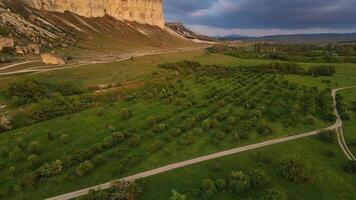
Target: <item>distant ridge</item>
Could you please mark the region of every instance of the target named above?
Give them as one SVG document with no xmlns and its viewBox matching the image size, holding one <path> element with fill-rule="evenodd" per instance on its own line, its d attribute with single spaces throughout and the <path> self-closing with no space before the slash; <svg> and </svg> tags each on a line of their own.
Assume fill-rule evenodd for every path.
<svg viewBox="0 0 356 200">
<path fill-rule="evenodd" d="M 356 33 L 323 33 L 319 34 L 302 34 L 280 35 L 273 35 L 260 37 L 256 37 L 240 38 L 239 40 L 247 41 L 274 42 L 292 42 L 296 43 L 307 42 L 352 42 L 356 41 Z"/>
</svg>

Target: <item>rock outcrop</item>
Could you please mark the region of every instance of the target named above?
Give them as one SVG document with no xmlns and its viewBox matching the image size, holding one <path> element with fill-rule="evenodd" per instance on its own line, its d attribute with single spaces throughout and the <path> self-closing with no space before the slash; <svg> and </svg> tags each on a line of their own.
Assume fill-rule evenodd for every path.
<svg viewBox="0 0 356 200">
<path fill-rule="evenodd" d="M 162 0 L 21 0 L 28 5 L 34 8 L 38 9 L 47 10 L 51 12 L 58 12 L 62 13 L 66 11 L 69 11 L 84 17 L 103 17 L 104 15 L 108 15 L 120 20 L 135 21 L 144 24 L 156 25 L 164 29 L 164 22 Z"/>
<path fill-rule="evenodd" d="M 13 38 L 7 37 L 1 37 L 0 35 L 0 51 L 4 50 L 2 49 L 4 48 L 8 48 L 6 47 L 10 48 L 14 48 L 14 42 Z"/>
<path fill-rule="evenodd" d="M 207 36 L 196 33 L 186 28 L 182 22 L 168 22 L 164 25 L 166 25 L 166 27 L 170 29 L 179 35 L 190 40 L 197 42 L 213 43 L 217 41 L 217 39 Z"/>
<path fill-rule="evenodd" d="M 64 65 L 65 63 L 64 59 L 55 54 L 49 53 L 42 53 L 41 56 L 42 62 L 45 64 L 50 65 L 48 64 L 57 65 Z"/>
</svg>

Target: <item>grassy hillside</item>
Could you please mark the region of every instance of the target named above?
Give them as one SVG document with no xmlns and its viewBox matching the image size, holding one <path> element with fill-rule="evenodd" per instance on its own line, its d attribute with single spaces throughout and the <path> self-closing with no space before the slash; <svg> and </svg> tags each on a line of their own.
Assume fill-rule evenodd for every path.
<svg viewBox="0 0 356 200">
<path fill-rule="evenodd" d="M 143 195 L 139 199 L 145 200 L 162 199 L 168 199 L 171 195 L 172 188 L 187 195 L 187 199 L 198 199 L 195 191 L 200 189 L 203 179 L 210 179 L 216 182 L 220 178 L 228 180 L 232 171 L 240 171 L 259 170 L 266 176 L 267 180 L 266 185 L 258 188 L 254 188 L 242 194 L 233 194 L 227 188 L 214 193 L 210 199 L 228 200 L 239 199 L 264 199 L 268 189 L 274 188 L 286 194 L 290 200 L 309 199 L 326 199 L 330 200 L 335 199 L 355 199 L 356 175 L 344 171 L 343 168 L 346 163 L 344 155 L 336 143 L 332 144 L 324 142 L 317 138 L 309 138 L 277 145 L 236 155 L 218 159 L 206 162 L 159 175 L 149 178 L 143 180 L 144 190 Z M 311 170 L 310 174 L 313 178 L 309 182 L 295 183 L 284 178 L 279 171 L 281 163 L 286 159 L 292 158 L 296 156 L 301 159 Z M 328 156 L 329 152 L 333 152 L 332 156 Z"/>
<path fill-rule="evenodd" d="M 337 76 L 325 77 L 317 77 L 294 75 L 263 74 L 237 68 L 238 65 L 249 66 L 272 62 L 268 60 L 243 59 L 199 51 L 141 57 L 117 63 L 88 65 L 83 67 L 15 77 L 2 78 L 0 102 L 10 105 L 14 101 L 6 96 L 6 88 L 13 83 L 33 79 L 43 84 L 50 93 L 44 99 L 36 100 L 30 104 L 21 105 L 18 109 L 28 113 L 15 120 L 26 120 L 25 116 L 43 121 L 32 125 L 6 132 L 0 135 L 1 154 L 2 158 L 0 177 L 0 182 L 3 187 L 0 193 L 12 199 L 38 199 L 78 189 L 175 162 L 235 147 L 324 127 L 333 122 L 324 119 L 322 111 L 331 109 L 331 98 L 329 92 L 323 90 L 330 87 L 348 86 L 355 83 L 355 69 L 353 64 L 335 64 Z M 334 179 L 342 185 L 353 183 L 343 176 L 337 177 L 335 168 L 326 168 L 330 158 L 322 158 L 320 169 L 331 170 L 332 178 L 316 180 L 326 184 Z M 182 64 L 166 65 L 162 68 L 156 64 L 192 59 L 203 64 L 221 64 L 226 66 L 197 67 L 197 63 Z M 278 176 L 270 173 L 280 160 L 274 157 L 274 163 L 265 171 L 275 185 L 289 195 L 294 193 L 277 184 L 280 179 L 274 179 Z M 80 87 L 83 93 L 73 95 L 67 94 L 56 84 L 63 82 Z M 319 146 L 320 141 L 311 140 L 312 145 L 307 146 L 303 143 L 295 150 L 292 146 L 285 152 L 296 151 L 299 156 L 305 154 L 309 150 L 309 146 Z M 117 83 L 115 87 L 99 92 L 91 91 L 90 86 Z M 192 183 L 201 182 L 200 178 L 194 179 L 185 187 L 186 181 L 174 186 L 181 192 L 190 193 L 186 188 Z M 344 165 L 335 145 L 327 145 L 335 152 L 335 165 Z M 315 110 L 305 111 L 305 98 L 313 102 Z M 317 191 L 325 190 L 323 185 L 318 189 L 319 182 L 316 182 L 309 194 L 315 195 Z M 159 184 L 167 184 L 162 195 L 169 195 L 172 185 L 163 181 Z M 315 160 L 306 162 L 313 166 L 319 161 L 316 154 L 307 154 L 311 157 L 315 156 Z M 149 199 L 159 194 L 147 192 L 142 198 Z M 234 169 L 222 167 L 221 177 Z M 300 63 L 304 68 L 309 68 L 314 63 Z M 86 159 L 91 161 L 93 168 L 85 164 Z M 139 84 L 129 84 L 142 80 L 145 86 Z M 297 191 L 306 191 L 308 185 Z M 82 103 L 86 105 L 81 109 L 77 110 Z M 319 153 L 325 147 L 320 144 Z M 17 107 L 10 106 L 8 112 Z M 81 172 L 83 166 L 89 168 Z M 97 97 L 87 99 L 88 95 Z M 221 197 L 229 196 L 228 192 Z M 247 166 L 253 161 L 247 161 Z M 145 191 L 155 191 L 149 188 Z M 338 187 L 334 190 L 340 193 Z"/>
</svg>

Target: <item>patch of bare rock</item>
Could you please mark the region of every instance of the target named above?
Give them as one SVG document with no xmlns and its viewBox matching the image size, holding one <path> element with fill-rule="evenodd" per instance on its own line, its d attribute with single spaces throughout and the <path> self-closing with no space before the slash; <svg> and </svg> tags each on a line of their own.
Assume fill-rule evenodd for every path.
<svg viewBox="0 0 356 200">
<path fill-rule="evenodd" d="M 43 63 L 49 65 L 63 65 L 65 64 L 65 60 L 58 55 L 57 55 L 53 53 L 44 53 L 40 54 L 40 55 Z"/>
</svg>

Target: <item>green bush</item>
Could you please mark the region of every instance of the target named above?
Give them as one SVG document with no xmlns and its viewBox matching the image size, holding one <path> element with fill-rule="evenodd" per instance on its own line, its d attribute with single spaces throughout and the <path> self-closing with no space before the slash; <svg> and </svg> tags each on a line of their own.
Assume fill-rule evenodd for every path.
<svg viewBox="0 0 356 200">
<path fill-rule="evenodd" d="M 68 134 L 65 134 L 61 135 L 60 139 L 63 144 L 68 144 L 70 142 L 70 138 Z"/>
<path fill-rule="evenodd" d="M 286 194 L 285 194 L 277 189 L 268 189 L 267 192 L 266 196 L 261 199 L 264 200 L 286 200 L 288 199 Z"/>
<path fill-rule="evenodd" d="M 130 110 L 127 108 L 122 108 L 120 112 L 121 119 L 125 120 L 129 120 L 127 119 L 131 118 L 132 114 Z"/>
<path fill-rule="evenodd" d="M 172 192 L 172 197 L 171 195 L 170 200 L 186 200 L 186 196 L 177 192 L 177 191 L 173 189 Z"/>
<path fill-rule="evenodd" d="M 158 123 L 158 119 L 156 117 L 152 116 L 148 116 L 145 121 L 147 126 L 151 127 L 152 126 L 153 126 Z"/>
<path fill-rule="evenodd" d="M 293 182 L 300 183 L 309 181 L 310 178 L 309 169 L 305 163 L 300 159 L 296 158 L 291 158 L 283 161 L 280 166 L 280 171 L 282 176 L 288 180 L 292 181 Z"/>
<path fill-rule="evenodd" d="M 331 143 L 333 143 L 337 141 L 337 132 L 336 134 L 335 130 L 324 130 L 320 132 L 319 137 L 321 140 Z"/>
<path fill-rule="evenodd" d="M 261 171 L 259 170 L 251 170 L 247 172 L 247 174 L 250 178 L 251 187 L 261 187 L 265 185 L 267 181 L 266 175 Z"/>
<path fill-rule="evenodd" d="M 15 148 L 11 151 L 9 155 L 10 159 L 15 160 L 13 161 L 18 161 L 22 159 L 23 159 L 24 155 L 21 149 L 17 147 Z"/>
<path fill-rule="evenodd" d="M 40 143 L 38 141 L 34 141 L 30 143 L 28 148 L 30 152 L 34 154 L 38 154 L 40 151 Z"/>
<path fill-rule="evenodd" d="M 92 171 L 94 167 L 92 163 L 93 162 L 87 161 L 86 161 L 82 163 L 76 168 L 76 171 L 75 169 L 76 175 L 77 175 L 81 177 L 85 176 Z"/>
<path fill-rule="evenodd" d="M 229 182 L 229 187 L 231 191 L 232 192 L 236 194 L 241 194 L 249 190 L 251 186 L 251 181 L 249 176 L 243 172 L 241 171 L 232 171 Z"/>
<path fill-rule="evenodd" d="M 199 199 L 205 200 L 210 199 L 214 196 L 217 191 L 217 189 L 214 182 L 210 179 L 207 179 L 203 180 L 198 192 L 198 195 Z"/>
<path fill-rule="evenodd" d="M 102 145 L 107 148 L 110 148 L 116 145 L 115 139 L 111 136 L 107 136 L 109 137 L 105 137 L 103 141 Z"/>
<path fill-rule="evenodd" d="M 108 196 L 110 196 L 108 192 L 103 190 L 96 191 L 94 190 L 90 190 L 88 194 L 78 198 L 78 200 L 107 200 L 111 198 Z"/>
<path fill-rule="evenodd" d="M 28 156 L 27 160 L 31 165 L 33 167 L 37 167 L 39 164 L 39 157 L 35 154 L 31 154 L 33 155 Z"/>
<path fill-rule="evenodd" d="M 220 179 L 222 178 L 216 180 L 216 186 L 219 191 L 220 189 L 220 191 L 225 189 L 226 187 L 226 183 L 225 179 Z"/>
<path fill-rule="evenodd" d="M 56 175 L 58 175 L 62 173 L 63 169 L 62 161 L 60 160 L 55 160 L 57 161 L 52 161 L 54 162 L 44 164 L 39 170 L 39 173 L 41 177 L 50 177 Z"/>
</svg>

